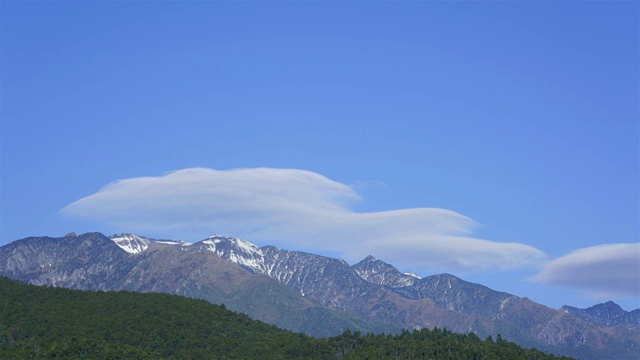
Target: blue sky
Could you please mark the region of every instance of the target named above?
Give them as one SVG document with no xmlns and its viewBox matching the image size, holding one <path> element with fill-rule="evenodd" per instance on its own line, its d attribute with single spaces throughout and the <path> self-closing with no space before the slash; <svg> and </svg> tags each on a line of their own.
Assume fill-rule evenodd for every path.
<svg viewBox="0 0 640 360">
<path fill-rule="evenodd" d="M 638 2 L 27 2 L 1 2 L 1 245 L 28 236 L 61 236 L 68 232 L 138 233 L 145 236 L 195 241 L 217 234 L 241 237 L 253 243 L 338 256 L 353 264 L 369 254 L 422 276 L 446 272 L 555 307 L 568 304 L 584 308 L 611 298 L 628 310 L 640 307 L 639 8 Z"/>
</svg>

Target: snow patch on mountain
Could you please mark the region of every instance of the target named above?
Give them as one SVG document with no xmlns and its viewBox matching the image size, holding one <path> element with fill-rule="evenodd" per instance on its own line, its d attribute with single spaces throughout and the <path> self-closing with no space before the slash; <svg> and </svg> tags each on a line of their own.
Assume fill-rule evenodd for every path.
<svg viewBox="0 0 640 360">
<path fill-rule="evenodd" d="M 183 246 L 189 246 L 193 244 L 191 243 L 182 241 L 164 240 L 156 240 L 153 242 L 160 244 L 170 245 Z"/>
<path fill-rule="evenodd" d="M 146 250 L 149 246 L 149 240 L 143 237 L 138 236 L 134 234 L 123 234 L 119 235 L 116 235 L 110 238 L 115 244 L 125 251 L 132 254 L 137 254 L 142 252 Z"/>
<path fill-rule="evenodd" d="M 360 262 L 352 266 L 352 269 L 363 279 L 373 284 L 387 286 L 393 288 L 412 286 L 416 281 L 422 278 L 412 273 L 401 273 L 393 266 L 370 255 Z"/>
<path fill-rule="evenodd" d="M 402 274 L 409 276 L 410 276 L 417 279 L 420 279 L 423 278 L 418 275 L 414 273 L 410 272 L 405 272 Z"/>
<path fill-rule="evenodd" d="M 217 254 L 219 256 L 258 273 L 267 273 L 264 262 L 264 255 L 261 249 L 254 244 L 238 238 L 226 238 L 218 235 L 214 235 L 201 242 L 206 245 L 206 249 Z"/>
<path fill-rule="evenodd" d="M 162 245 L 183 246 L 189 246 L 193 244 L 184 241 L 166 240 L 157 240 L 144 237 L 133 234 L 122 234 L 118 235 L 115 235 L 110 238 L 115 244 L 128 253 L 133 254 L 141 253 L 145 251 L 156 244 Z"/>
</svg>

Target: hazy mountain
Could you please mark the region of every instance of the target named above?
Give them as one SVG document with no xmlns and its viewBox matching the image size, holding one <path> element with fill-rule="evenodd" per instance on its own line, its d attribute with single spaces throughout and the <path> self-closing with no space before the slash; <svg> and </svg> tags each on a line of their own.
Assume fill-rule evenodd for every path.
<svg viewBox="0 0 640 360">
<path fill-rule="evenodd" d="M 403 274 L 394 267 L 371 256 L 352 266 L 341 260 L 302 252 L 282 250 L 272 246 L 260 247 L 240 239 L 214 236 L 193 244 L 168 240 L 156 240 L 130 234 L 116 235 L 110 239 L 97 233 L 59 238 L 26 238 L 0 248 L 0 274 L 34 284 L 43 284 L 81 289 L 126 290 L 149 292 L 164 292 L 205 299 L 215 303 L 225 303 L 227 307 L 285 328 L 321 336 L 339 333 L 347 327 L 357 330 L 379 332 L 393 332 L 403 328 L 445 328 L 462 333 L 474 332 L 482 337 L 499 335 L 522 345 L 583 358 L 636 359 L 640 357 L 640 333 L 637 310 L 626 312 L 613 303 L 601 304 L 585 310 L 567 307 L 555 310 L 518 296 L 492 290 L 484 286 L 464 281 L 452 275 L 442 274 L 421 278 L 411 274 Z"/>
</svg>

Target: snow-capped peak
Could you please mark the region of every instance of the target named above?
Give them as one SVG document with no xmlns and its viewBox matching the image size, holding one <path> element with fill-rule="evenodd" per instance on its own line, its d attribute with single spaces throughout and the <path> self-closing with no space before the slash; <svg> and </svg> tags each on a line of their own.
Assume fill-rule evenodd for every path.
<svg viewBox="0 0 640 360">
<path fill-rule="evenodd" d="M 257 272 L 262 272 L 264 267 L 264 255 L 261 249 L 257 246 L 247 241 L 237 238 L 228 238 L 217 235 L 214 235 L 202 241 L 202 243 L 207 245 L 206 249 L 217 254 L 219 256 L 226 259 Z"/>
<path fill-rule="evenodd" d="M 137 254 L 145 251 L 151 246 L 155 244 L 178 246 L 188 246 L 193 244 L 186 242 L 182 241 L 168 240 L 156 240 L 133 234 L 121 234 L 119 235 L 115 235 L 110 238 L 117 245 L 122 249 L 127 252 L 133 254 Z"/>
<path fill-rule="evenodd" d="M 141 253 L 149 247 L 149 239 L 132 234 L 121 234 L 119 235 L 115 235 L 111 237 L 111 240 L 122 249 L 127 252 L 133 254 Z"/>
<path fill-rule="evenodd" d="M 247 253 L 262 253 L 259 247 L 247 241 L 234 237 L 228 238 L 217 235 L 213 235 L 207 239 L 202 241 L 203 243 L 211 245 L 215 247 L 219 244 L 223 244 L 227 246 L 231 246 L 236 247 L 241 250 Z"/>
</svg>

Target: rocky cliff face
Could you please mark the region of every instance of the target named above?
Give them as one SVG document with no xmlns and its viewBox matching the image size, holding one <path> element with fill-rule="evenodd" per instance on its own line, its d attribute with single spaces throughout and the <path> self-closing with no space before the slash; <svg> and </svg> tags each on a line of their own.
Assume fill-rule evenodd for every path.
<svg viewBox="0 0 640 360">
<path fill-rule="evenodd" d="M 395 267 L 371 256 L 352 266 L 341 260 L 302 252 L 282 250 L 271 246 L 259 247 L 240 239 L 214 236 L 193 244 L 167 240 L 156 240 L 128 234 L 107 238 L 99 233 L 60 238 L 31 238 L 20 240 L 0 248 L 0 274 L 34 284 L 96 290 L 120 290 L 167 292 L 209 300 L 282 327 L 319 336 L 325 336 L 341 332 L 348 327 L 360 331 L 388 332 L 400 329 L 444 327 L 457 332 L 475 332 L 480 336 L 497 335 L 525 346 L 531 346 L 557 353 L 592 358 L 638 359 L 640 354 L 639 310 L 626 312 L 613 303 L 601 304 L 588 309 L 565 307 L 555 310 L 514 295 L 495 291 L 481 285 L 467 282 L 446 273 L 422 278 L 413 275 L 400 273 Z"/>
</svg>

